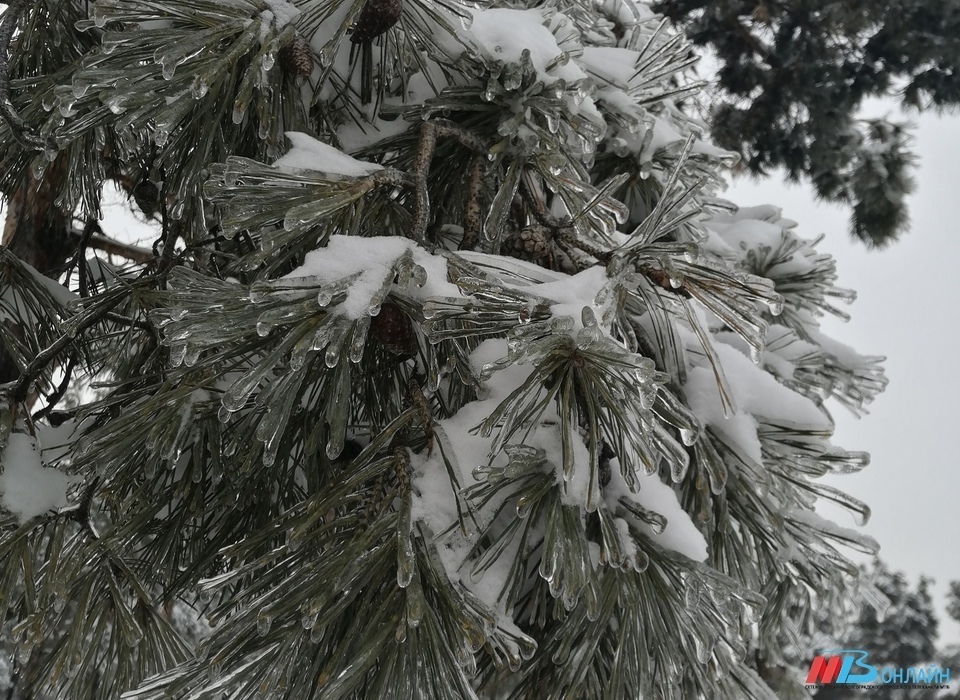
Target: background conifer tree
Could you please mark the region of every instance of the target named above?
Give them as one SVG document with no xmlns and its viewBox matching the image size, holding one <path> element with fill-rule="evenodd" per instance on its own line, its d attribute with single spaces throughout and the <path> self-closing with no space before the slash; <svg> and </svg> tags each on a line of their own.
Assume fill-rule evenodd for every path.
<svg viewBox="0 0 960 700">
<path fill-rule="evenodd" d="M 873 98 L 891 98 L 910 110 L 954 110 L 960 101 L 960 5 L 954 0 L 890 0 L 863 4 L 822 0 L 660 0 L 653 6 L 676 22 L 696 46 L 708 47 L 719 63 L 715 93 L 707 106 L 715 143 L 743 154 L 743 167 L 757 176 L 781 167 L 791 180 L 808 179 L 819 198 L 851 207 L 851 234 L 871 246 L 886 246 L 907 229 L 908 219 L 905 198 L 913 187 L 909 126 L 889 119 L 865 119 L 860 114 L 861 105 Z"/>
<path fill-rule="evenodd" d="M 823 618 L 818 633 L 810 641 L 810 652 L 798 659 L 797 666 L 802 674 L 808 673 L 813 654 L 824 649 L 861 649 L 869 652 L 868 662 L 880 671 L 885 668 L 898 669 L 921 668 L 926 672 L 934 666 L 938 669 L 949 669 L 952 677 L 956 665 L 951 658 L 950 649 L 938 650 L 937 642 L 939 624 L 930 593 L 931 579 L 922 576 L 914 589 L 903 572 L 892 570 L 876 557 L 870 567 L 864 567 L 862 575 L 870 580 L 883 597 L 879 605 L 851 604 L 843 618 Z M 822 686 L 813 693 L 816 700 L 845 700 L 849 698 L 878 697 L 887 700 L 926 700 L 949 698 L 948 693 L 939 688 L 917 687 L 893 687 L 864 690 L 852 689 L 839 686 Z"/>
<path fill-rule="evenodd" d="M 17 192 L 48 192 L 33 206 L 46 217 L 64 212 L 73 244 L 41 270 L 10 247 L 0 249 L 0 336 L 16 372 L 0 393 L 0 592 L 13 693 L 26 698 L 582 698 L 803 697 L 784 648 L 798 655 L 819 614 L 870 590 L 843 551 L 875 551 L 876 543 L 813 512 L 819 498 L 838 502 L 865 523 L 870 509 L 819 479 L 862 469 L 868 456 L 832 445 L 827 399 L 859 412 L 885 385 L 879 358 L 864 356 L 820 333 L 819 318 L 854 296 L 836 285 L 835 264 L 773 207 L 739 209 L 718 197 L 735 155 L 709 144 L 699 123 L 678 106 L 702 87 L 689 81 L 690 47 L 645 5 L 622 0 L 468 3 L 436 0 L 339 0 L 45 0 L 10 4 L 2 22 L 0 79 L 0 186 L 13 204 Z M 116 182 L 158 230 L 151 249 L 132 246 L 98 230 L 105 182 Z"/>
</svg>

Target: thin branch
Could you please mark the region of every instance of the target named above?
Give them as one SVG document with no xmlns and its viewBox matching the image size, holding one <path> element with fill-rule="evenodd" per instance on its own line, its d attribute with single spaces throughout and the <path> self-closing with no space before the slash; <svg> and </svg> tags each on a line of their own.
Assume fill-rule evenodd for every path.
<svg viewBox="0 0 960 700">
<path fill-rule="evenodd" d="M 39 353 L 24 370 L 14 386 L 13 395 L 15 401 L 19 403 L 25 402 L 29 391 L 30 383 L 65 349 L 75 341 L 76 336 L 100 321 L 118 304 L 125 298 L 117 294 L 114 299 L 102 304 L 101 308 L 80 321 L 76 327 L 71 329 L 71 333 L 64 333 L 52 344 Z M 133 284 L 138 285 L 155 278 L 147 277 Z"/>
<path fill-rule="evenodd" d="M 412 219 L 409 237 L 418 242 L 423 242 L 426 236 L 430 215 L 430 207 L 427 180 L 434 155 L 438 136 L 453 138 L 476 155 L 471 167 L 468 186 L 470 190 L 466 204 L 465 215 L 465 240 L 472 247 L 471 235 L 475 239 L 475 231 L 479 231 L 479 225 L 475 225 L 480 216 L 479 198 L 482 190 L 482 179 L 485 161 L 479 160 L 485 157 L 488 149 L 477 136 L 453 123 L 443 120 L 431 120 L 422 123 L 417 151 L 409 174 L 415 194 Z"/>
<path fill-rule="evenodd" d="M 53 393 L 46 397 L 47 401 L 47 405 L 33 414 L 32 419 L 37 421 L 45 417 L 55 408 L 66 393 L 69 386 L 76 361 L 76 357 L 71 357 L 68 361 L 63 378 L 60 384 Z"/>
<path fill-rule="evenodd" d="M 100 230 L 97 220 L 93 218 L 89 218 L 80 232 L 72 228 L 67 231 L 68 236 L 80 239 L 76 250 L 71 260 L 65 264 L 66 274 L 63 285 L 68 288 L 74 267 L 77 267 L 80 294 L 83 298 L 89 296 L 88 290 L 86 266 L 80 263 L 85 260 L 88 242 L 95 230 Z"/>
<path fill-rule="evenodd" d="M 471 132 L 450 121 L 434 119 L 429 122 L 435 126 L 437 136 L 454 138 L 462 145 L 472 151 L 477 155 L 486 156 L 488 149 L 481 139 Z"/>
<path fill-rule="evenodd" d="M 486 157 L 482 154 L 476 154 L 473 158 L 468 176 L 467 191 L 467 197 L 464 205 L 463 224 L 464 233 L 460 245 L 460 250 L 472 250 L 475 246 L 482 228 L 482 206 L 483 182 L 486 166 Z"/>
<path fill-rule="evenodd" d="M 155 260 L 153 252 L 149 249 L 122 243 L 104 235 L 92 234 L 87 241 L 88 246 L 112 255 L 118 255 L 134 262 L 141 263 L 149 263 Z M 77 236 L 83 233 L 73 230 L 71 234 Z"/>
<path fill-rule="evenodd" d="M 537 221 L 544 226 L 553 230 L 571 225 L 569 219 L 565 221 L 558 218 L 550 214 L 545 203 L 541 200 L 539 195 L 530 179 L 529 170 L 525 170 L 521 181 L 520 194 L 530 207 Z"/>
<path fill-rule="evenodd" d="M 86 262 L 86 253 L 90 240 L 96 231 L 102 234 L 98 222 L 92 218 L 86 222 L 83 229 L 81 239 L 77 248 L 75 259 L 75 264 L 77 265 L 79 288 L 81 296 L 85 297 L 89 296 L 89 286 L 88 282 L 89 272 Z"/>
<path fill-rule="evenodd" d="M 17 690 L 20 676 L 21 666 L 19 662 L 18 663 L 14 657 L 14 663 L 12 673 L 10 679 L 9 678 L 10 685 L 7 692 L 6 700 L 13 700 Z"/>
<path fill-rule="evenodd" d="M 424 241 L 430 214 L 430 208 L 427 178 L 434 153 L 437 139 L 437 126 L 430 122 L 424 122 L 421 127 L 419 142 L 411 173 L 414 183 L 415 195 L 412 219 L 409 237 L 418 243 Z"/>
<path fill-rule="evenodd" d="M 153 333 L 154 329 L 149 323 L 135 319 L 113 312 L 108 312 L 103 316 L 107 320 L 112 321 L 129 327 L 133 327 L 146 332 Z"/>
<path fill-rule="evenodd" d="M 9 71 L 10 45 L 18 22 L 23 11 L 27 6 L 27 0 L 10 0 L 0 22 L 0 115 L 7 123 L 13 135 L 20 144 L 31 150 L 45 150 L 48 144 L 30 129 L 15 109 L 10 99 L 10 82 Z"/>
<path fill-rule="evenodd" d="M 166 198 L 161 198 L 160 202 L 161 224 L 161 236 L 153 244 L 153 254 L 155 258 L 159 258 L 158 273 L 157 275 L 165 289 L 167 277 L 174 265 L 175 244 L 179 236 L 179 223 L 170 219 Z"/>
</svg>

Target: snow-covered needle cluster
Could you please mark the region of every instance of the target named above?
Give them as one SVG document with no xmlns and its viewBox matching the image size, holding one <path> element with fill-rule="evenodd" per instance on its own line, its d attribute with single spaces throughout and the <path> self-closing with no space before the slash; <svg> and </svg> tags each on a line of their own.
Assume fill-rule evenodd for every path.
<svg viewBox="0 0 960 700">
<path fill-rule="evenodd" d="M 369 0 L 44 0 L 21 7 L 10 63 L 12 103 L 32 134 L 4 124 L 0 185 L 52 179 L 59 205 L 84 220 L 97 216 L 104 180 L 117 180 L 159 228 L 153 262 L 117 267 L 90 255 L 61 287 L 0 249 L 0 337 L 21 368 L 21 379 L 0 389 L 0 595 L 20 693 L 53 698 L 567 699 L 804 697 L 802 681 L 785 670 L 825 612 L 860 593 L 845 547 L 874 552 L 875 543 L 814 513 L 820 498 L 843 505 L 863 524 L 870 510 L 820 479 L 861 469 L 868 457 L 831 444 L 830 397 L 856 412 L 885 386 L 879 358 L 864 357 L 819 332 L 819 318 L 854 295 L 835 286 L 835 264 L 773 207 L 740 209 L 718 197 L 734 155 L 711 146 L 684 107 L 697 90 L 690 47 L 644 4 L 630 0 L 497 1 L 403 0 L 400 18 L 367 45 L 367 101 L 351 33 Z"/>
</svg>

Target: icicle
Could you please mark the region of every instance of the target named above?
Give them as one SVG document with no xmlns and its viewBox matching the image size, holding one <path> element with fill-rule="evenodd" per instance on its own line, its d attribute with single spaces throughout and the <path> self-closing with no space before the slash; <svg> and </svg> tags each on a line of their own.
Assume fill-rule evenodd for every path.
<svg viewBox="0 0 960 700">
<path fill-rule="evenodd" d="M 693 638 L 694 636 L 695 653 L 697 660 L 702 664 L 708 663 L 712 655 L 714 645 L 712 641 L 703 638 L 705 634 L 699 630 L 694 630 Z"/>
<path fill-rule="evenodd" d="M 93 11 L 93 17 L 95 25 L 99 29 L 103 29 L 112 17 L 109 13 L 110 7 L 96 3 L 95 2 L 92 9 Z"/>
<path fill-rule="evenodd" d="M 475 655 L 463 646 L 457 647 L 457 662 L 467 677 L 472 677 L 476 674 L 477 670 Z"/>
<path fill-rule="evenodd" d="M 301 626 L 304 630 L 313 630 L 317 622 L 319 613 L 318 611 L 302 610 L 300 622 Z"/>
<path fill-rule="evenodd" d="M 183 362 L 187 351 L 187 347 L 186 343 L 178 343 L 170 349 L 170 362 L 173 367 L 180 366 Z"/>
<path fill-rule="evenodd" d="M 409 491 L 402 496 L 400 508 L 400 514 L 397 532 L 397 583 L 399 587 L 406 588 L 410 585 L 416 566 L 411 538 L 412 534 L 412 498 Z"/>
<path fill-rule="evenodd" d="M 355 364 L 359 363 L 362 359 L 366 343 L 367 336 L 371 323 L 371 317 L 365 316 L 354 323 L 354 329 L 349 348 L 349 361 Z"/>
<path fill-rule="evenodd" d="M 410 277 L 417 288 L 421 288 L 427 283 L 427 273 L 425 268 L 419 264 L 414 263 L 410 267 Z"/>
<path fill-rule="evenodd" d="M 235 381 L 222 397 L 222 405 L 232 412 L 238 411 L 245 405 L 248 398 L 262 381 L 272 370 L 279 357 L 279 352 L 274 351 L 256 367 Z"/>
<path fill-rule="evenodd" d="M 266 636 L 270 631 L 272 623 L 272 618 L 266 608 L 263 608 L 258 614 L 256 624 L 257 634 L 262 637 Z"/>
<path fill-rule="evenodd" d="M 200 345 L 188 345 L 187 351 L 184 357 L 183 362 L 186 366 L 191 367 L 196 364 L 203 349 Z"/>
<path fill-rule="evenodd" d="M 778 294 L 765 301 L 770 311 L 773 316 L 779 316 L 782 314 L 784 306 L 784 298 Z"/>
<path fill-rule="evenodd" d="M 210 85 L 206 78 L 201 74 L 197 74 L 194 79 L 191 85 L 190 90 L 193 99 L 200 100 L 204 98 L 209 90 Z"/>
<path fill-rule="evenodd" d="M 338 365 L 340 358 L 340 346 L 336 344 L 331 344 L 327 346 L 324 356 L 324 362 L 327 368 L 332 369 Z"/>
<path fill-rule="evenodd" d="M 687 578 L 684 593 L 684 605 L 689 610 L 696 610 L 700 604 L 701 598 L 700 582 L 697 577 L 692 575 Z"/>
<path fill-rule="evenodd" d="M 426 603 L 421 586 L 420 582 L 418 577 L 413 577 L 410 584 L 406 589 L 406 618 L 407 626 L 411 628 L 415 628 L 419 626 L 426 608 Z"/>
</svg>

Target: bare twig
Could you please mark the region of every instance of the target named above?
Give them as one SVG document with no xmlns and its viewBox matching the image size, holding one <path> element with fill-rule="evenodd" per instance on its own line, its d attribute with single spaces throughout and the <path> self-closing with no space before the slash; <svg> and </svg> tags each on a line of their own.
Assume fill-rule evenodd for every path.
<svg viewBox="0 0 960 700">
<path fill-rule="evenodd" d="M 89 277 L 86 261 L 86 253 L 87 247 L 95 231 L 102 232 L 96 219 L 90 218 L 86 223 L 81 233 L 81 238 L 76 253 L 73 264 L 77 264 L 79 287 L 81 296 L 85 297 L 89 296 L 88 275 Z"/>
<path fill-rule="evenodd" d="M 427 440 L 428 456 L 432 454 L 434 442 L 434 436 L 432 412 L 428 401 L 424 395 L 420 384 L 416 379 L 411 378 L 408 383 L 408 390 L 412 404 L 417 413 L 417 417 L 424 431 Z"/>
<path fill-rule="evenodd" d="M 112 308 L 118 304 L 125 298 L 118 293 L 113 299 L 105 302 L 101 301 L 101 308 L 85 317 L 68 333 L 64 333 L 52 344 L 39 353 L 22 372 L 14 387 L 13 394 L 14 400 L 20 403 L 25 402 L 29 391 L 30 383 L 66 348 L 75 341 L 75 336 L 96 324 L 111 312 Z M 152 277 L 145 277 L 133 284 L 138 286 L 155 279 Z"/>
<path fill-rule="evenodd" d="M 444 120 L 431 120 L 430 123 L 434 125 L 438 136 L 453 138 L 470 150 L 476 154 L 485 156 L 488 149 L 481 139 L 471 132 L 450 121 Z"/>
<path fill-rule="evenodd" d="M 166 271 L 172 267 L 176 241 L 178 237 L 178 225 L 170 219 L 165 201 L 161 203 L 161 214 L 163 237 L 163 247 L 161 261 L 161 270 Z"/>
<path fill-rule="evenodd" d="M 77 358 L 71 357 L 68 362 L 64 372 L 64 376 L 60 384 L 53 393 L 46 397 L 47 401 L 47 405 L 33 414 L 32 419 L 37 421 L 47 416 L 57 405 L 66 393 L 69 386 Z"/>
<path fill-rule="evenodd" d="M 0 115 L 7 123 L 14 137 L 26 148 L 33 150 L 45 150 L 48 145 L 37 135 L 33 133 L 15 109 L 10 99 L 9 55 L 10 47 L 15 29 L 23 11 L 27 6 L 27 0 L 10 0 L 0 22 Z"/>
<path fill-rule="evenodd" d="M 542 201 L 531 180 L 530 171 L 525 169 L 521 182 L 520 192 L 522 197 L 530 207 L 537 221 L 544 226 L 552 230 L 558 229 L 569 225 L 569 221 L 563 221 L 549 213 L 547 209 L 546 203 Z"/>
<path fill-rule="evenodd" d="M 463 224 L 464 231 L 459 250 L 472 250 L 475 246 L 482 228 L 482 207 L 483 181 L 486 163 L 486 157 L 482 154 L 476 154 L 473 159 L 468 177 L 466 201 L 464 205 Z"/>
<path fill-rule="evenodd" d="M 415 192 L 414 208 L 409 237 L 419 243 L 424 241 L 430 214 L 430 208 L 427 179 L 435 149 L 437 137 L 437 126 L 430 122 L 424 122 L 421 127 L 420 136 L 416 156 L 413 162 L 411 175 L 413 179 Z"/>
<path fill-rule="evenodd" d="M 92 502 L 97 488 L 100 483 L 100 477 L 95 477 L 87 486 L 78 503 L 58 510 L 43 517 L 43 522 L 51 522 L 60 518 L 71 520 L 81 525 L 92 540 L 99 540 L 101 536 L 91 519 Z"/>
<path fill-rule="evenodd" d="M 156 259 L 153 252 L 149 249 L 122 243 L 104 235 L 92 234 L 87 241 L 88 246 L 106 253 L 120 256 L 137 263 L 148 263 Z M 70 231 L 74 235 L 81 235 L 81 232 L 75 231 Z"/>
</svg>

